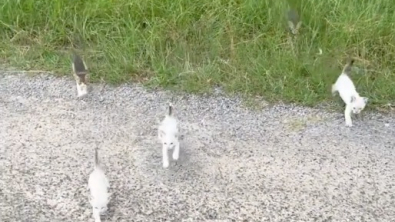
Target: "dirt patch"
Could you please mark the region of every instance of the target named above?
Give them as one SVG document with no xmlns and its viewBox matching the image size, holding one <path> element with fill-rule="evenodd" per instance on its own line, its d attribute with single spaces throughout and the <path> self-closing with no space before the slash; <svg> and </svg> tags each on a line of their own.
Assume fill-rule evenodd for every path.
<svg viewBox="0 0 395 222">
<path fill-rule="evenodd" d="M 392 194 L 395 183 L 395 131 L 393 118 L 379 115 L 367 115 L 361 120 L 355 120 L 353 129 L 345 127 L 342 113 L 328 113 L 321 110 L 281 105 L 252 110 L 247 109 L 239 99 L 221 97 L 175 96 L 163 91 L 147 91 L 138 86 L 124 86 L 106 89 L 102 95 L 98 93 L 100 86 L 94 86 L 93 94 L 83 99 L 76 99 L 75 83 L 70 79 L 46 76 L 4 75 L 0 76 L 0 221 L 74 221 L 93 221 L 88 201 L 87 178 L 92 169 L 94 148 L 98 143 L 102 162 L 106 167 L 113 195 L 108 213 L 102 221 L 322 221 L 392 221 L 395 216 L 395 200 Z M 181 122 L 182 135 L 180 161 L 171 163 L 168 169 L 162 169 L 160 144 L 157 140 L 156 125 L 165 113 L 167 103 L 173 96 L 175 111 Z"/>
</svg>

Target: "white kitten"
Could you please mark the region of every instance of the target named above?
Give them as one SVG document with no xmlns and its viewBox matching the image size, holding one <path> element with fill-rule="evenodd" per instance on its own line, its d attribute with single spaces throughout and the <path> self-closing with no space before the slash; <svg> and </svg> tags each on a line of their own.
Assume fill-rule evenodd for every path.
<svg viewBox="0 0 395 222">
<path fill-rule="evenodd" d="M 95 152 L 95 162 L 94 171 L 90 174 L 88 183 L 91 195 L 89 200 L 93 210 L 93 216 L 95 220 L 95 222 L 100 222 L 100 215 L 104 214 L 107 210 L 107 205 L 109 201 L 110 194 L 108 193 L 109 183 L 109 182 L 107 178 L 99 164 L 98 155 L 98 151 L 96 147 Z"/>
<path fill-rule="evenodd" d="M 77 88 L 78 97 L 82 97 L 88 93 L 88 80 L 89 74 L 88 69 L 84 61 L 74 52 L 73 53 L 73 61 L 72 63 L 73 75 L 75 79 Z"/>
<path fill-rule="evenodd" d="M 163 167 L 166 168 L 169 166 L 168 150 L 174 148 L 173 152 L 173 156 L 172 156 L 174 160 L 178 160 L 179 156 L 179 151 L 178 130 L 178 123 L 177 119 L 173 116 L 172 110 L 173 108 L 171 104 L 169 104 L 169 111 L 161 123 L 158 129 L 158 137 L 162 144 L 163 163 Z"/>
<path fill-rule="evenodd" d="M 349 76 L 351 72 L 351 70 L 354 60 L 351 60 L 344 68 L 341 74 L 338 78 L 336 82 L 332 86 L 332 93 L 334 96 L 337 91 L 346 105 L 345 112 L 344 111 L 346 126 L 352 126 L 351 113 L 358 114 L 364 109 L 368 101 L 368 97 L 361 97 L 356 90 L 355 86 L 353 82 Z"/>
</svg>

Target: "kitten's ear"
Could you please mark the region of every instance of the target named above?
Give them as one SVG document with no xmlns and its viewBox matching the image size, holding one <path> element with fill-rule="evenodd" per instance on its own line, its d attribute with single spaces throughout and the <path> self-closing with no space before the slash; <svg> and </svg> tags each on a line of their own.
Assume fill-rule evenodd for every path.
<svg viewBox="0 0 395 222">
<path fill-rule="evenodd" d="M 295 29 L 295 30 L 299 30 L 301 26 L 302 22 L 300 21 L 299 21 Z"/>
<path fill-rule="evenodd" d="M 288 21 L 288 25 L 292 32 L 295 28 L 295 27 L 292 21 Z"/>
<path fill-rule="evenodd" d="M 351 101 L 350 102 L 352 103 L 356 101 L 356 97 L 355 96 L 351 96 Z"/>
<path fill-rule="evenodd" d="M 366 105 L 369 99 L 367 97 L 363 97 L 364 102 Z"/>
</svg>

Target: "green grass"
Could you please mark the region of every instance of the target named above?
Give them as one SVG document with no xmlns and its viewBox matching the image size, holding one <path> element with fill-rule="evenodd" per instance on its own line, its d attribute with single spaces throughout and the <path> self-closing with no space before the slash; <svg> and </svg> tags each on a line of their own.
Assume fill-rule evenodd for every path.
<svg viewBox="0 0 395 222">
<path fill-rule="evenodd" d="M 70 75 L 71 71 L 69 50 L 73 42 L 77 44 L 92 72 L 92 80 L 97 81 L 101 79 L 113 84 L 131 81 L 140 82 L 152 87 L 160 87 L 196 93 L 207 92 L 219 85 L 229 93 L 238 93 L 249 96 L 261 96 L 269 101 L 292 102 L 305 105 L 313 105 L 333 99 L 330 93 L 330 87 L 339 74 L 346 59 L 350 56 L 356 58 L 356 66 L 362 71 L 353 73 L 353 78 L 361 95 L 370 97 L 370 106 L 382 106 L 393 101 L 395 97 L 394 79 L 395 58 L 395 4 L 390 0 L 375 1 L 361 0 L 346 1 L 336 0 L 321 1 L 313 0 L 285 1 L 265 0 L 203 0 L 199 1 L 181 0 L 87 0 L 81 1 L 49 0 L 0 0 L 0 30 L 1 42 L 0 59 L 7 64 L 29 70 L 50 70 L 59 75 Z M 286 14 L 289 7 L 297 9 L 303 22 L 298 39 L 288 41 Z M 324 54 L 317 55 L 320 47 Z"/>
</svg>

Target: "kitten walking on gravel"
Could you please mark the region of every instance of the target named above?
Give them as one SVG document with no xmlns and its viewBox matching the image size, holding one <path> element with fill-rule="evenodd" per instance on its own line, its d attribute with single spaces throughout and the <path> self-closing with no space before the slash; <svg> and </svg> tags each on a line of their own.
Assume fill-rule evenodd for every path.
<svg viewBox="0 0 395 222">
<path fill-rule="evenodd" d="M 93 216 L 95 220 L 95 222 L 101 222 L 100 215 L 104 214 L 107 210 L 107 205 L 109 201 L 109 198 L 110 194 L 108 193 L 109 183 L 108 179 L 105 174 L 103 170 L 100 166 L 98 156 L 98 150 L 96 147 L 95 152 L 95 163 L 93 172 L 90 174 L 88 184 L 90 191 L 91 195 L 89 200 L 93 210 Z"/>
<path fill-rule="evenodd" d="M 361 97 L 357 91 L 355 86 L 353 82 L 349 76 L 351 72 L 352 64 L 353 66 L 354 61 L 352 58 L 349 63 L 345 65 L 341 74 L 338 78 L 336 82 L 332 86 L 332 93 L 334 96 L 337 91 L 346 105 L 345 111 L 344 111 L 346 126 L 352 127 L 351 113 L 358 114 L 365 108 L 368 101 L 368 97 Z"/>
<path fill-rule="evenodd" d="M 88 93 L 88 82 L 89 74 L 88 69 L 85 63 L 81 58 L 81 57 L 74 52 L 73 53 L 73 59 L 72 63 L 73 75 L 76 82 L 78 97 L 82 97 Z"/>
<path fill-rule="evenodd" d="M 173 154 L 172 156 L 174 160 L 178 160 L 179 156 L 179 144 L 178 135 L 179 131 L 178 126 L 178 122 L 176 118 L 174 117 L 173 112 L 173 108 L 171 104 L 169 104 L 168 111 L 168 113 L 163 120 L 159 126 L 158 131 L 158 137 L 162 144 L 163 163 L 163 167 L 166 168 L 170 165 L 169 164 L 168 150 L 173 149 Z"/>
</svg>

